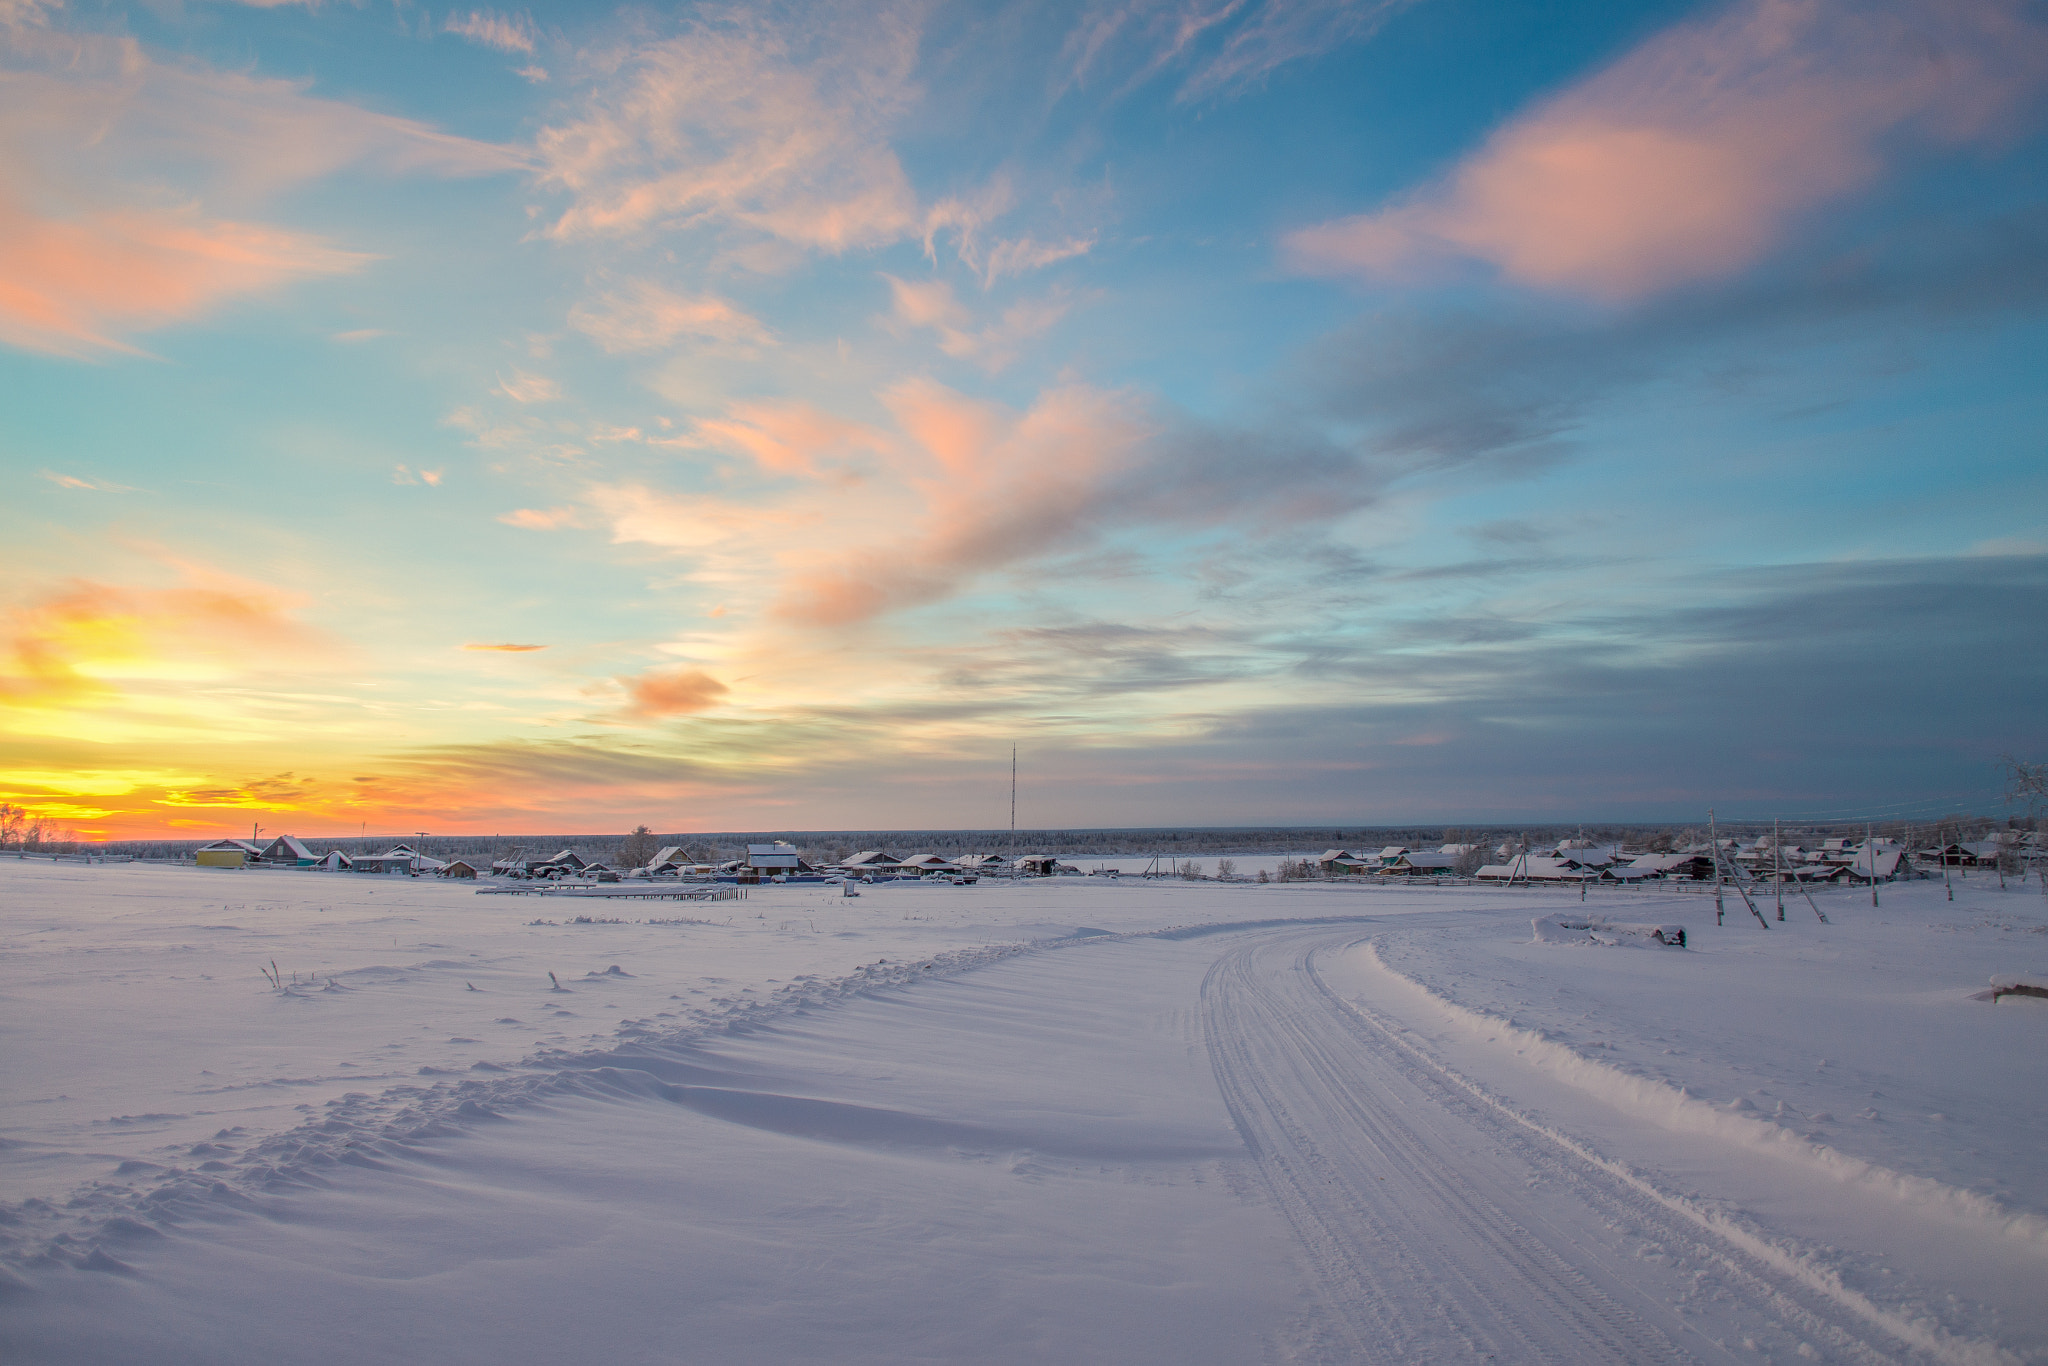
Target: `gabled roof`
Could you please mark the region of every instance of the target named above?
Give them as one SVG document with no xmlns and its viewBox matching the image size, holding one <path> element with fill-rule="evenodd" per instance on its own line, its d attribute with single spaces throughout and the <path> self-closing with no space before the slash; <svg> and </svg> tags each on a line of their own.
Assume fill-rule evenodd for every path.
<svg viewBox="0 0 2048 1366">
<path fill-rule="evenodd" d="M 769 843 L 751 843 L 747 845 L 748 855 L 793 855 L 797 853 L 796 846 L 780 841 Z"/>
<path fill-rule="evenodd" d="M 270 842 L 264 852 L 265 857 L 272 857 L 282 855 L 303 859 L 310 859 L 316 857 L 298 838 L 288 835 L 280 835 Z"/>
<path fill-rule="evenodd" d="M 910 856 L 902 861 L 904 866 L 911 867 L 931 867 L 954 866 L 951 861 L 932 853 L 927 853 Z"/>
<path fill-rule="evenodd" d="M 885 851 L 874 851 L 870 850 L 854 854 L 843 861 L 842 866 L 900 866 L 902 860 L 896 856 Z"/>
<path fill-rule="evenodd" d="M 1344 849 L 1331 849 L 1326 851 L 1318 858 L 1317 862 L 1327 862 L 1339 859 L 1351 859 L 1357 857 Z"/>
<path fill-rule="evenodd" d="M 1382 848 L 1377 855 L 1383 860 L 1396 858 L 1408 854 L 1411 850 L 1406 846 L 1390 845 Z"/>
<path fill-rule="evenodd" d="M 538 862 L 549 865 L 562 865 L 578 869 L 585 865 L 585 861 L 571 849 L 564 848 L 549 858 Z"/>
<path fill-rule="evenodd" d="M 251 841 L 231 838 L 225 838 L 200 846 L 200 851 L 225 850 L 238 850 L 253 856 L 261 856 L 263 846 Z"/>
<path fill-rule="evenodd" d="M 645 866 L 655 868 L 671 863 L 690 862 L 683 855 L 683 846 L 668 846 L 660 850 Z"/>
</svg>

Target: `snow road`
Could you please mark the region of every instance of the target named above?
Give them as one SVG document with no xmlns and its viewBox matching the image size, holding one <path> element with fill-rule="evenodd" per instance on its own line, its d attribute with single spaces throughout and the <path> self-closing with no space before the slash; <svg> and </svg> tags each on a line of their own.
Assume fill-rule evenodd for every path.
<svg viewBox="0 0 2048 1366">
<path fill-rule="evenodd" d="M 1469 1047 L 1375 951 L 1444 918 L 1342 913 L 1362 903 L 1343 894 L 1216 890 L 1204 908 L 1329 911 L 1325 916 L 1151 930 L 1186 894 L 1150 887 L 1085 892 L 1090 919 L 1117 927 L 870 964 L 843 978 L 806 976 L 682 1026 L 646 1016 L 581 1044 L 565 1036 L 525 1058 L 302 1104 L 299 1127 L 142 1148 L 65 1201 L 25 1201 L 6 1216 L 12 1246 L 47 1248 L 0 1273 L 0 1356 L 20 1364 L 314 1362 L 342 1360 L 823 1362 L 1678 1361 L 2009 1362 L 2038 1359 L 2037 1249 L 1965 1233 L 1946 1277 L 1946 1247 L 1881 1191 L 1788 1167 L 1749 1189 L 1732 1184 L 1724 1150 L 1554 1088 L 1511 1047 Z M 654 1000 L 684 985 L 675 958 L 613 949 L 629 966 L 549 989 L 545 1001 Z M 293 1019 L 346 1021 L 375 1003 L 368 990 L 249 1002 Z M 1888 1237 L 1941 1251 L 1844 1285 L 1837 1238 L 1882 1259 Z M 448 1001 L 489 1016 L 512 991 L 466 965 Z M 879 895 L 860 902 L 861 934 L 907 935 Z M 1481 909 L 1457 920 L 1473 932 L 1526 934 L 1527 920 Z M 694 944 L 747 943 L 782 931 L 701 927 Z M 1632 956 L 1569 959 L 1598 974 L 1632 965 Z M 1983 1016 L 2017 1031 L 2032 1017 Z M 436 938 L 469 943 L 452 921 Z"/>
<path fill-rule="evenodd" d="M 1742 1358 L 1758 1352 L 1874 1362 L 1916 1357 L 1999 1360 L 1989 1345 L 1929 1334 L 1771 1267 L 1697 1217 L 1500 1106 L 1428 1057 L 1391 1022 L 1349 1002 L 1326 982 L 1317 960 L 1357 945 L 1360 930 L 1323 927 L 1263 931 L 1224 948 L 1202 984 L 1202 1015 L 1218 1086 L 1272 1201 L 1296 1233 L 1319 1302 L 1304 1355 L 1331 1360 L 1659 1361 Z"/>
</svg>

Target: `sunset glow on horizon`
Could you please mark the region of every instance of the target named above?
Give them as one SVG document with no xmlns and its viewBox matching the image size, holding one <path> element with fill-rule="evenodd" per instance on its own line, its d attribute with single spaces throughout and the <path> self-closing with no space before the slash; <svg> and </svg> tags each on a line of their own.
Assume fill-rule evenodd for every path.
<svg viewBox="0 0 2048 1366">
<path fill-rule="evenodd" d="M 1735 4 L 1177 3 L 427 7 L 0 1 L 0 438 L 9 476 L 0 674 L 0 799 L 86 839 L 303 834 L 1002 827 L 1017 745 L 1025 826 L 1261 825 L 1817 813 L 1997 806 L 1999 754 L 2041 754 L 2048 611 L 2048 206 L 2042 199 L 2048 20 L 2022 0 L 1738 0 Z"/>
</svg>

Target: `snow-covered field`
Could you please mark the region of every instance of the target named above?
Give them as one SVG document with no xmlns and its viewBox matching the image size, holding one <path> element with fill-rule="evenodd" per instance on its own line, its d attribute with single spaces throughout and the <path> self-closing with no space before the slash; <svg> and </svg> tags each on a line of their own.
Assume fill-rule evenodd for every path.
<svg viewBox="0 0 2048 1366">
<path fill-rule="evenodd" d="M 1818 894 L 1826 926 L 1799 900 L 1766 931 L 1733 899 L 1725 927 L 1701 895 L 1607 891 L 1582 908 L 1616 921 L 1684 925 L 1687 949 L 1532 942 L 1532 917 L 1582 910 L 1575 891 L 1068 880 L 948 886 L 774 887 L 710 906 L 476 895 L 472 885 L 340 875 L 0 861 L 0 1352 L 8 1362 L 945 1362 L 1363 1360 L 2048 1360 L 2048 1000 L 1971 1000 L 1994 976 L 2048 980 L 2048 901 L 1975 875 L 1948 902 L 1939 883 Z"/>
</svg>

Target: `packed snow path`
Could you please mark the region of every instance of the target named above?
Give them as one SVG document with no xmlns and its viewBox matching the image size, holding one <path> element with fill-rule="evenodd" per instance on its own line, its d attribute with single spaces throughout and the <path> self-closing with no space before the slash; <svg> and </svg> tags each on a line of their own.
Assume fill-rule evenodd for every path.
<svg viewBox="0 0 2048 1366">
<path fill-rule="evenodd" d="M 1745 1337 L 1795 1335 L 1782 1346 L 1853 1360 L 1894 1360 L 1907 1345 L 1770 1269 L 1499 1107 L 1485 1103 L 1388 1026 L 1330 988 L 1317 968 L 1317 958 L 1355 945 L 1359 932 L 1316 928 L 1266 931 L 1224 948 L 1202 986 L 1203 1021 L 1218 1085 L 1272 1200 L 1298 1235 L 1320 1302 L 1308 1354 L 1338 1361 L 1490 1359 L 1520 1362 L 1646 1362 L 1725 1357 L 1725 1348 L 1685 1322 L 1672 1306 L 1713 1282 L 1715 1318 L 1742 1322 Z"/>
<path fill-rule="evenodd" d="M 292 1131 L 163 1148 L 8 1224 L 17 1248 L 59 1226 L 80 1230 L 0 1276 L 0 1357 L 24 1363 L 618 1360 L 732 1362 L 1758 1361 L 2019 1361 L 2041 1340 L 2033 1248 L 1959 1225 L 1956 1267 L 1976 1248 L 1993 1272 L 1841 1284 L 1842 1251 L 1783 1231 L 1782 1209 L 1730 1194 L 1716 1148 L 1678 1183 L 1656 1172 L 1683 1137 L 1550 1096 L 1537 1116 L 1520 1107 L 1540 1077 L 1509 1052 L 1505 1091 L 1372 950 L 1418 932 L 1415 918 L 1333 916 L 1077 936 L 873 965 L 842 979 L 808 978 L 685 1027 L 642 1020 L 586 1047 L 547 1046 L 525 1059 L 332 1098 Z M 1796 1206 L 1825 1237 L 1876 1248 L 1909 1216 L 1880 1193 L 1827 1177 Z M 648 977 L 593 971 L 548 1001 L 662 992 L 651 961 L 629 960 Z M 338 1020 L 369 997 L 348 993 L 276 1000 L 277 1010 Z"/>
</svg>

